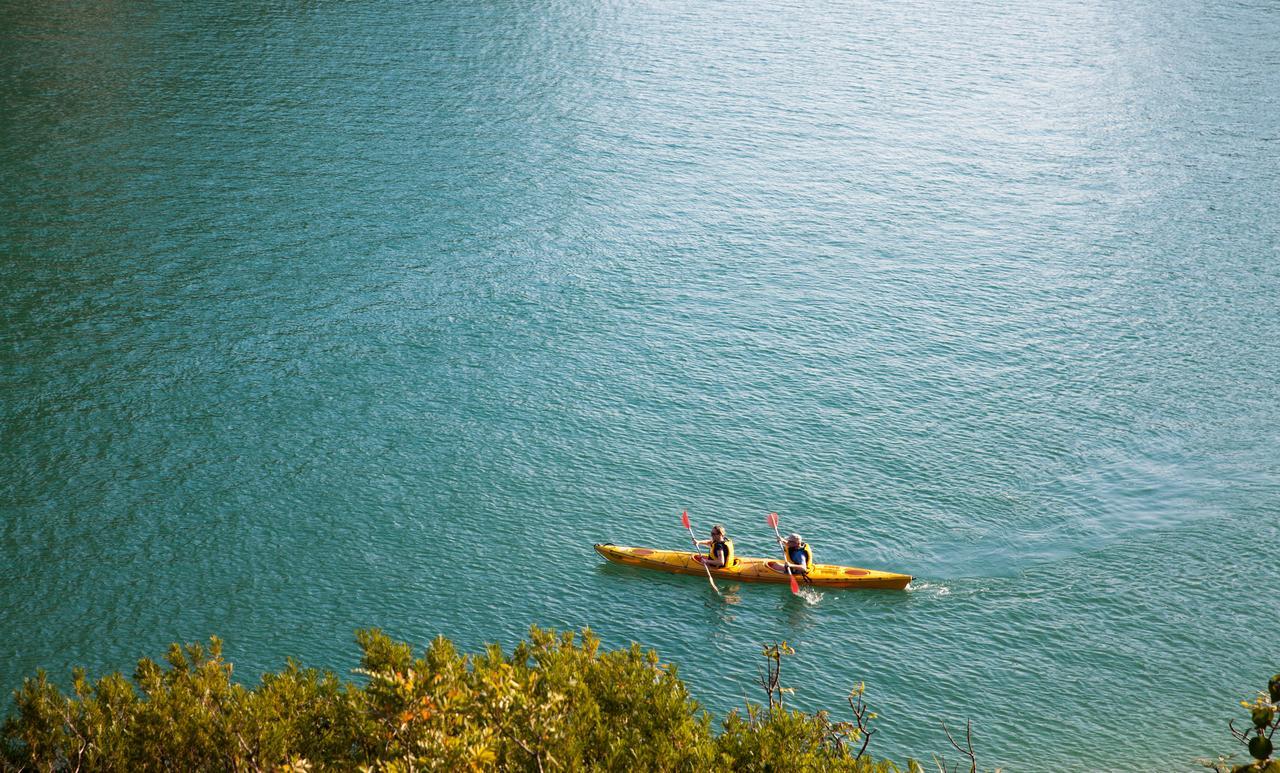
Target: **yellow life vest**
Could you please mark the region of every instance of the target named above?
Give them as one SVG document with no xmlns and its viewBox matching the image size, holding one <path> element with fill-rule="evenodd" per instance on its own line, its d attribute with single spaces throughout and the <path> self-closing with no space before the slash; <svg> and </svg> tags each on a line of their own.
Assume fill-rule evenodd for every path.
<svg viewBox="0 0 1280 773">
<path fill-rule="evenodd" d="M 796 549 L 803 551 L 805 558 L 805 572 L 813 570 L 813 555 L 810 546 L 806 543 L 802 542 Z M 790 563 L 796 563 L 792 555 L 793 548 L 787 547 L 787 558 Z"/>
<path fill-rule="evenodd" d="M 710 554 L 710 560 L 716 559 L 716 550 L 719 545 L 725 546 L 725 558 L 723 568 L 729 568 L 736 565 L 737 561 L 734 550 L 734 545 L 731 539 L 725 538 L 722 542 L 718 543 L 713 541 L 710 546 L 709 550 Z"/>
</svg>

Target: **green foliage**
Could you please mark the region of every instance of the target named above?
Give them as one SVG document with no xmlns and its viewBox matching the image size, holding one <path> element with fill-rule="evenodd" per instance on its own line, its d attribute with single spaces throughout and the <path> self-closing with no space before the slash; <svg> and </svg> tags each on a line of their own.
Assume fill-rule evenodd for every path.
<svg viewBox="0 0 1280 773">
<path fill-rule="evenodd" d="M 91 684 L 78 669 L 73 676 L 73 697 L 64 696 L 41 672 L 14 694 L 17 714 L 7 718 L 0 733 L 5 770 L 252 770 L 310 756 L 320 758 L 334 748 L 349 748 L 352 739 L 341 734 L 358 716 L 359 689 L 328 675 L 290 663 L 281 673 L 264 676 L 260 687 L 252 691 L 231 682 L 232 666 L 221 659 L 221 643 L 214 637 L 207 649 L 199 645 L 172 646 L 165 659 L 167 668 L 147 658 L 139 661 L 132 682 L 115 673 Z"/>
<path fill-rule="evenodd" d="M 249 689 L 236 683 L 216 637 L 207 645 L 172 646 L 163 662 L 140 660 L 131 680 L 115 673 L 92 682 L 76 670 L 71 695 L 65 695 L 41 671 L 14 693 L 15 708 L 0 728 L 0 760 L 5 771 L 160 771 L 357 770 L 390 772 L 417 770 L 691 770 L 715 765 L 747 771 L 893 771 L 892 764 L 867 759 L 856 746 L 871 715 L 863 708 L 857 722 L 834 722 L 823 712 L 811 715 L 777 706 L 731 713 L 717 735 L 672 666 L 660 663 L 655 653 L 637 646 L 605 652 L 592 632 L 557 633 L 536 628 L 508 655 L 495 645 L 475 656 L 461 655 L 445 637 L 437 638 L 420 655 L 376 630 L 358 631 L 363 685 L 290 662 Z M 774 646 L 771 661 L 777 668 L 790 647 Z"/>
<path fill-rule="evenodd" d="M 745 714 L 734 711 L 726 718 L 722 733 L 715 739 L 716 759 L 720 769 L 738 771 L 742 773 L 768 773 L 772 771 L 844 771 L 860 773 L 885 773 L 899 770 L 890 763 L 857 756 L 849 740 L 847 728 L 831 721 L 826 713 L 809 714 L 779 706 L 770 708 L 749 706 Z"/>
<path fill-rule="evenodd" d="M 766 664 L 758 680 L 768 699 L 765 706 L 748 705 L 745 715 L 737 711 L 731 712 L 725 719 L 722 732 L 715 740 L 717 761 L 723 768 L 749 772 L 790 771 L 857 771 L 861 773 L 898 770 L 891 763 L 861 759 L 873 731 L 866 724 L 877 717 L 868 711 L 861 700 L 866 687 L 860 683 L 849 694 L 849 704 L 854 716 L 851 722 L 834 722 L 826 711 L 809 714 L 785 708 L 785 696 L 794 693 L 793 688 L 782 687 L 781 675 L 785 658 L 794 654 L 795 650 L 785 640 L 764 646 L 760 652 Z M 860 740 L 863 746 L 853 751 Z"/>
<path fill-rule="evenodd" d="M 1267 692 L 1259 692 L 1252 701 L 1241 701 L 1241 705 L 1249 714 L 1251 726 L 1243 730 L 1236 729 L 1233 719 L 1228 725 L 1231 732 L 1245 747 L 1253 760 L 1234 766 L 1230 763 L 1230 756 L 1221 757 L 1214 761 L 1202 760 L 1202 764 L 1222 773 L 1280 773 L 1280 759 L 1273 757 L 1275 750 L 1272 738 L 1280 726 L 1280 673 L 1269 679 Z"/>
<path fill-rule="evenodd" d="M 370 713 L 385 747 L 372 762 L 393 771 L 402 762 L 419 769 L 501 768 L 538 770 L 583 768 L 671 770 L 702 762 L 710 739 L 709 720 L 699 713 L 673 668 L 661 666 L 655 653 L 638 648 L 599 653 L 599 639 L 584 630 L 580 643 L 572 633 L 559 634 L 534 628 L 508 657 L 494 645 L 475 658 L 459 655 L 447 638 L 436 638 L 422 658 L 413 661 L 406 646 L 392 643 L 376 632 L 361 633 Z"/>
</svg>

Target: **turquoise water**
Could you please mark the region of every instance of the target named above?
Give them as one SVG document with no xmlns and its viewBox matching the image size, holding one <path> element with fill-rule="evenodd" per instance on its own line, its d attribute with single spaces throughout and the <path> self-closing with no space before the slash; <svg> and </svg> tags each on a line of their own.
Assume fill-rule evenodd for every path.
<svg viewBox="0 0 1280 773">
<path fill-rule="evenodd" d="M 798 648 L 784 675 L 802 708 L 835 707 L 858 680 L 883 719 L 871 751 L 900 757 L 947 750 L 937 722 L 971 719 L 982 764 L 1021 771 L 1195 770 L 1191 759 L 1232 749 L 1224 721 L 1280 667 L 1280 566 L 1280 7 L 1268 2 L 786 3 L 356 3 L 2 4 L 0 37 L 0 689 L 39 668 L 117 670 L 171 642 L 220 635 L 245 680 L 296 655 L 312 665 L 354 666 L 353 628 L 376 625 L 417 644 L 443 632 L 467 647 L 517 640 L 529 624 L 594 628 L 613 646 L 638 639 L 677 663 L 701 702 L 718 713 L 754 698 L 759 644 L 784 637 Z M 763 517 L 773 509 L 826 560 L 914 573 L 910 592 L 827 592 L 811 605 L 774 586 L 735 586 L 721 603 L 702 581 L 603 565 L 592 542 L 682 547 L 681 509 L 703 530 L 721 521 L 748 555 L 774 549 Z"/>
</svg>

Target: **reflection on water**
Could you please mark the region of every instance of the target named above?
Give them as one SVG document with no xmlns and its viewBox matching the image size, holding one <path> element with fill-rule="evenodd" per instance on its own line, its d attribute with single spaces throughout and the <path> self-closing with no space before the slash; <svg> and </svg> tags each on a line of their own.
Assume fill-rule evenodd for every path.
<svg viewBox="0 0 1280 773">
<path fill-rule="evenodd" d="M 850 678 L 865 679 L 886 710 L 882 751 L 916 753 L 947 748 L 929 712 L 988 717 L 990 762 L 1011 769 L 1118 769 L 1134 758 L 1171 768 L 1220 742 L 1218 689 L 1257 682 L 1228 629 L 1274 641 L 1280 621 L 1238 592 L 1244 556 L 1278 543 L 1276 455 L 1280 422 L 1280 197 L 1275 136 L 1280 15 L 1274 2 L 1060 0 L 843 2 L 234 3 L 11 3 L 0 30 L 0 559 L 0 620 L 23 635 L 0 641 L 0 695 L 38 667 L 118 669 L 177 640 L 223 635 L 242 675 L 278 668 L 285 656 L 340 669 L 354 665 L 351 630 L 375 624 L 418 642 L 444 632 L 465 648 L 521 637 L 530 623 L 594 628 L 610 646 L 638 640 L 679 665 L 698 699 L 719 713 L 752 686 L 762 641 L 801 643 L 791 668 L 812 708 L 839 704 Z M 688 545 L 675 514 L 685 508 L 723 521 L 744 555 L 776 554 L 763 512 L 778 511 L 830 561 L 918 574 L 911 592 L 834 591 L 792 599 L 785 586 L 740 585 L 717 598 L 705 580 L 607 565 L 589 544 Z M 1147 711 L 1160 672 L 1159 703 L 1184 720 L 1174 733 L 1135 735 L 1113 718 Z M 1249 567 L 1250 583 L 1274 588 L 1280 568 Z M 1055 723 L 1024 722 L 1053 693 Z"/>
<path fill-rule="evenodd" d="M 804 640 L 804 635 L 811 630 L 820 619 L 815 613 L 814 603 L 804 596 L 805 591 L 801 590 L 801 594 L 792 594 L 785 590 L 785 596 L 780 605 L 785 611 L 791 640 L 795 642 Z"/>
</svg>

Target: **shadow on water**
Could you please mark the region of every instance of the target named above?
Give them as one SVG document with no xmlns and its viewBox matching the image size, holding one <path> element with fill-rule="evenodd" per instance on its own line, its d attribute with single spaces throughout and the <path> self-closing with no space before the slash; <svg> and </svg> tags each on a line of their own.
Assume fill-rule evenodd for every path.
<svg viewBox="0 0 1280 773">
<path fill-rule="evenodd" d="M 720 595 L 710 594 L 704 600 L 708 623 L 716 625 L 717 629 L 739 621 L 739 606 L 744 601 L 740 592 L 741 586 L 737 584 L 720 586 Z"/>
<path fill-rule="evenodd" d="M 651 589 L 659 587 L 677 589 L 687 592 L 704 592 L 708 605 L 723 606 L 725 599 L 710 588 L 706 578 L 656 571 L 610 563 L 597 564 L 596 571 L 602 575 L 615 578 L 628 584 L 634 584 L 636 590 L 643 588 Z M 735 591 L 732 596 L 731 604 L 740 604 L 743 598 L 736 590 L 739 586 L 734 584 Z M 729 596 L 723 583 L 718 583 L 717 587 L 724 596 Z"/>
<path fill-rule="evenodd" d="M 801 589 L 800 594 L 791 594 L 788 590 L 779 607 L 785 612 L 789 628 L 793 639 L 813 628 L 819 619 L 819 612 L 816 606 L 822 595 L 808 589 Z M 812 599 L 816 595 L 818 599 Z"/>
</svg>

